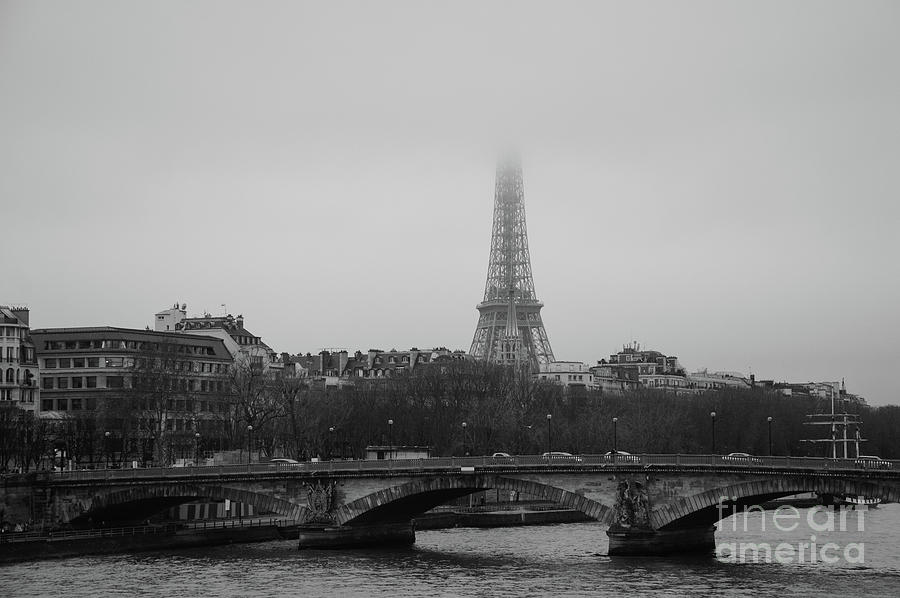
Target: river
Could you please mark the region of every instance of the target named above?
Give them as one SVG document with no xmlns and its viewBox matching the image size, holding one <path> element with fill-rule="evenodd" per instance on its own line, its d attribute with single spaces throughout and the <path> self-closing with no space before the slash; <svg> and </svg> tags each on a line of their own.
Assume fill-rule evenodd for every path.
<svg viewBox="0 0 900 598">
<path fill-rule="evenodd" d="M 347 596 L 433 597 L 446 596 L 708 596 L 900 596 L 900 504 L 868 510 L 860 523 L 858 513 L 850 511 L 842 527 L 837 516 L 831 531 L 825 513 L 819 513 L 810 528 L 806 510 L 799 510 L 797 528 L 790 531 L 775 530 L 771 512 L 736 517 L 721 521 L 717 532 L 718 556 L 687 558 L 670 557 L 612 558 L 606 556 L 607 544 L 604 525 L 593 523 L 490 529 L 463 528 L 418 532 L 416 545 L 406 549 L 334 551 L 297 551 L 294 542 L 273 542 L 181 550 L 173 553 L 149 553 L 87 557 L 0 566 L 0 595 L 9 597 L 64 596 L 69 598 L 108 596 L 326 596 L 332 598 Z M 833 563 L 797 558 L 785 563 L 784 548 L 780 562 L 751 562 L 752 552 L 742 559 L 725 555 L 729 543 L 765 542 L 796 547 L 814 536 L 818 548 L 833 543 L 824 556 Z"/>
</svg>

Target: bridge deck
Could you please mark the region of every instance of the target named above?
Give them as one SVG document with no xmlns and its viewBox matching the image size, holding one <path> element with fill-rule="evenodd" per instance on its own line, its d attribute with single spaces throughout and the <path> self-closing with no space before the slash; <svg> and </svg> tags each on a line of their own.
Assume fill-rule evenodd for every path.
<svg viewBox="0 0 900 598">
<path fill-rule="evenodd" d="M 900 460 L 839 459 L 807 457 L 755 456 L 652 454 L 620 455 L 581 455 L 548 458 L 538 455 L 521 455 L 506 457 L 442 457 L 423 459 L 374 460 L 341 460 L 292 464 L 272 463 L 186 467 L 168 467 L 121 469 L 77 470 L 51 473 L 51 480 L 57 483 L 107 480 L 114 481 L 161 478 L 169 479 L 211 476 L 283 474 L 394 474 L 404 472 L 433 472 L 450 471 L 466 473 L 478 473 L 541 470 L 560 468 L 571 470 L 604 468 L 623 469 L 682 469 L 705 468 L 713 470 L 751 470 L 761 473 L 787 471 L 832 472 L 888 475 L 900 477 Z"/>
</svg>

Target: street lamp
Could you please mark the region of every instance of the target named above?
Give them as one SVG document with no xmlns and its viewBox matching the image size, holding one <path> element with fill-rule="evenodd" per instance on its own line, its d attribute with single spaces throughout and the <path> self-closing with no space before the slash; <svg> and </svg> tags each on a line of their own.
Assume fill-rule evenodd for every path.
<svg viewBox="0 0 900 598">
<path fill-rule="evenodd" d="M 547 413 L 546 417 L 548 426 L 548 436 L 547 441 L 548 453 L 548 457 L 550 457 L 551 449 L 552 445 L 551 438 L 551 426 L 552 414 Z"/>
<path fill-rule="evenodd" d="M 111 432 L 107 431 L 104 434 L 104 451 L 106 455 L 106 468 L 109 469 L 110 465 L 110 448 L 109 450 Z"/>
<path fill-rule="evenodd" d="M 467 445 L 467 422 L 463 421 L 461 425 L 462 426 L 464 438 L 463 439 L 463 450 L 464 456 L 468 456 Z"/>
<path fill-rule="evenodd" d="M 195 454 L 194 465 L 198 467 L 200 460 L 200 453 L 199 449 L 201 436 L 200 432 L 196 432 L 194 436 L 195 442 Z"/>
<path fill-rule="evenodd" d="M 772 445 L 772 427 L 773 417 L 767 417 L 768 429 L 768 438 L 769 456 L 773 456 Z"/>
<path fill-rule="evenodd" d="M 710 412 L 711 421 L 712 443 L 712 454 L 716 454 L 716 437 L 715 433 L 716 419 L 716 414 L 715 410 Z"/>
<path fill-rule="evenodd" d="M 613 421 L 613 453 L 614 455 L 619 452 L 618 431 L 619 418 L 614 416 Z"/>
<path fill-rule="evenodd" d="M 253 428 L 252 424 L 247 426 L 248 444 L 248 466 L 251 462 L 252 458 L 252 434 Z"/>
<path fill-rule="evenodd" d="M 393 459 L 393 434 L 392 427 L 393 429 L 394 420 L 392 419 L 388 419 L 389 433 L 389 460 Z"/>
<path fill-rule="evenodd" d="M 335 429 L 332 425 L 329 429 L 329 445 L 328 450 L 329 454 L 328 456 L 329 460 L 333 460 L 334 434 Z"/>
</svg>

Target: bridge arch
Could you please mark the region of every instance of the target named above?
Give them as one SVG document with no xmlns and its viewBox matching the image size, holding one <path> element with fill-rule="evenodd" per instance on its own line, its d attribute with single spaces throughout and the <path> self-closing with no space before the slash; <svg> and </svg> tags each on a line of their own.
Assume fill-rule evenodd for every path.
<svg viewBox="0 0 900 598">
<path fill-rule="evenodd" d="M 900 484 L 854 478 L 811 476 L 783 476 L 737 483 L 708 490 L 704 492 L 677 500 L 653 510 L 650 519 L 651 526 L 658 530 L 671 530 L 712 524 L 737 512 L 743 512 L 744 507 L 755 505 L 777 498 L 805 492 L 825 494 L 876 497 L 885 502 L 900 502 Z"/>
<path fill-rule="evenodd" d="M 458 474 L 435 477 L 423 477 L 407 483 L 377 491 L 334 509 L 335 520 L 339 525 L 354 526 L 408 521 L 412 518 L 450 500 L 484 490 L 495 489 L 507 491 L 515 491 L 558 503 L 568 508 L 578 510 L 601 522 L 612 522 L 613 513 L 611 508 L 581 495 L 556 487 L 532 481 L 501 476 L 487 475 Z"/>
<path fill-rule="evenodd" d="M 218 485 L 196 484 L 178 484 L 174 485 L 148 485 L 114 490 L 110 492 L 94 495 L 87 500 L 70 503 L 63 506 L 65 512 L 61 514 L 63 519 L 68 521 L 81 520 L 109 514 L 114 515 L 109 519 L 116 519 L 115 515 L 123 513 L 133 514 L 135 519 L 142 519 L 169 507 L 200 499 L 221 500 L 225 499 L 251 505 L 261 511 L 275 512 L 287 518 L 299 518 L 305 507 L 268 495 L 241 489 Z"/>
</svg>

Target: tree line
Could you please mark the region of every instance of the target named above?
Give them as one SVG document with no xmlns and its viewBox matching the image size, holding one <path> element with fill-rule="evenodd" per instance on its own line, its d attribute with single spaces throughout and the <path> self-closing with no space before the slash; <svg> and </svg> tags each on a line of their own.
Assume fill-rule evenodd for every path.
<svg viewBox="0 0 900 598">
<path fill-rule="evenodd" d="M 135 358 L 128 387 L 89 410 L 70 413 L 56 420 L 45 420 L 15 409 L 0 409 L 0 467 L 22 469 L 70 463 L 119 466 L 135 461 L 143 465 L 170 465 L 178 459 L 229 451 L 251 452 L 254 460 L 276 457 L 335 459 L 365 457 L 366 446 L 387 444 L 430 447 L 432 455 L 539 454 L 548 450 L 590 454 L 617 450 L 635 453 L 712 453 L 744 452 L 759 455 L 775 455 L 826 456 L 826 446 L 802 442 L 829 432 L 807 424 L 807 414 L 826 412 L 831 406 L 811 397 L 788 397 L 760 388 L 719 390 L 700 395 L 683 395 L 646 388 L 615 395 L 576 387 L 567 389 L 550 381 L 538 380 L 523 370 L 467 360 L 452 360 L 418 366 L 411 372 L 392 378 L 359 381 L 353 386 L 325 389 L 306 379 L 280 376 L 253 363 L 237 362 L 224 376 L 207 378 L 212 386 L 196 389 L 165 346 Z M 862 418 L 863 453 L 900 459 L 900 406 L 872 407 L 854 404 L 846 407 Z"/>
</svg>

